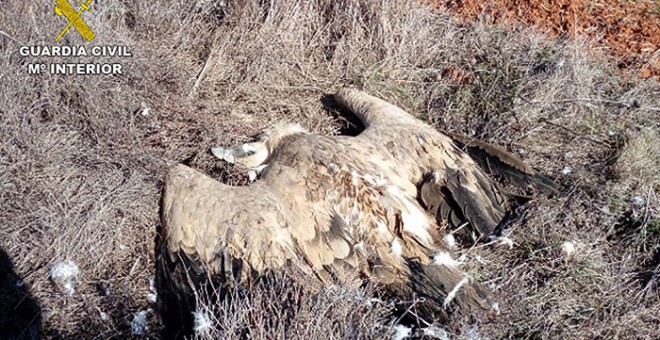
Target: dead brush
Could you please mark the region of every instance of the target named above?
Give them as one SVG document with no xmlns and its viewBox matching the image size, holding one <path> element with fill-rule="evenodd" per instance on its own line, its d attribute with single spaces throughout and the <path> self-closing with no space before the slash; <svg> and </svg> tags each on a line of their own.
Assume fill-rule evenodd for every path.
<svg viewBox="0 0 660 340">
<path fill-rule="evenodd" d="M 148 300 L 148 280 L 155 276 L 154 246 L 160 190 L 167 167 L 188 160 L 190 165 L 224 180 L 241 182 L 243 174 L 212 161 L 210 145 L 229 145 L 278 121 L 297 122 L 316 133 L 333 134 L 343 126 L 329 117 L 318 98 L 342 85 L 352 84 L 383 97 L 441 128 L 479 137 L 519 154 L 527 163 L 548 173 L 570 188 L 568 196 L 529 205 L 507 228 L 514 243 L 513 250 L 494 244 L 467 252 L 466 262 L 493 291 L 501 309 L 501 315 L 474 328 L 467 322 L 454 322 L 453 335 L 479 334 L 495 338 L 659 338 L 660 300 L 657 293 L 658 191 L 656 163 L 649 162 L 660 127 L 660 85 L 656 82 L 620 78 L 613 66 L 590 58 L 588 41 L 552 39 L 527 29 L 457 22 L 442 10 L 432 10 L 414 1 L 321 0 L 305 1 L 154 1 L 96 3 L 85 19 L 97 35 L 96 45 L 128 45 L 134 57 L 103 62 L 123 62 L 125 75 L 114 77 L 64 77 L 27 75 L 27 63 L 63 61 L 19 56 L 19 46 L 50 44 L 64 24 L 48 2 L 3 1 L 0 13 L 0 245 L 41 310 L 45 338 L 130 338 L 134 313 L 156 307 Z M 312 329 L 346 332 L 351 321 L 359 334 L 372 334 L 361 325 L 381 322 L 376 313 L 352 314 L 338 302 L 313 309 L 314 303 L 301 300 L 300 323 L 286 334 L 312 334 Z M 243 300 L 213 328 L 213 334 L 240 334 L 231 320 L 262 321 L 270 316 L 253 306 L 267 305 L 266 292 L 261 300 Z M 75 293 L 71 297 L 55 288 L 47 276 L 54 263 L 70 258 L 81 269 Z M 609 134 L 630 134 L 629 146 L 615 162 L 618 175 L 613 176 Z M 566 240 L 586 245 L 583 262 L 566 263 L 560 247 Z M 632 227 L 619 238 L 607 234 L 631 210 Z M 64 44 L 84 44 L 73 31 L 65 35 Z M 153 318 L 148 336 L 159 337 L 159 321 Z M 314 321 L 311 311 L 325 310 L 327 315 Z M 143 103 L 150 108 L 148 116 L 141 115 Z M 278 322 L 271 322 L 278 330 L 287 329 Z M 342 301 L 342 294 L 328 293 Z"/>
<path fill-rule="evenodd" d="M 374 297 L 376 292 L 373 287 L 355 288 L 332 286 L 318 290 L 318 283 L 308 279 L 294 279 L 282 272 L 274 272 L 261 278 L 247 289 L 246 287 L 223 288 L 213 287 L 195 292 L 197 308 L 194 314 L 193 334 L 195 339 L 312 339 L 317 338 L 338 339 L 357 338 L 361 339 L 380 338 L 392 332 L 392 320 L 391 316 L 393 305 Z"/>
</svg>

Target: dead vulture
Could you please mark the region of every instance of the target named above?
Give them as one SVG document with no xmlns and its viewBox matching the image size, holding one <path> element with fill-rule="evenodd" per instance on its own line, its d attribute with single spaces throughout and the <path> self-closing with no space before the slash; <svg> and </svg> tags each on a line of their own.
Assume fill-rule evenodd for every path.
<svg viewBox="0 0 660 340">
<path fill-rule="evenodd" d="M 474 311 L 492 308 L 488 291 L 457 266 L 443 240 L 446 226 L 470 225 L 476 235 L 489 236 L 502 221 L 509 209 L 510 197 L 486 173 L 507 176 L 515 183 L 534 186 L 543 191 L 557 190 L 555 184 L 503 149 L 466 139 L 456 141 L 392 104 L 354 89 L 343 88 L 334 95 L 337 104 L 355 114 L 366 127 L 358 136 L 326 136 L 308 133 L 298 125 L 279 126 L 265 132 L 259 141 L 230 148 L 213 148 L 212 153 L 226 161 L 240 163 L 260 173 L 260 178 L 246 186 L 226 185 L 184 165 L 174 166 L 167 176 L 162 198 L 162 252 L 159 257 L 160 285 L 173 298 L 181 302 L 175 307 L 164 307 L 178 310 L 180 319 L 190 327 L 194 302 L 191 298 L 191 277 L 210 277 L 222 285 L 249 284 L 250 280 L 269 270 L 291 271 L 316 278 L 321 284 L 360 285 L 365 277 L 384 290 L 409 301 L 414 297 L 425 297 L 421 310 L 430 319 L 443 319 L 451 310 Z"/>
</svg>

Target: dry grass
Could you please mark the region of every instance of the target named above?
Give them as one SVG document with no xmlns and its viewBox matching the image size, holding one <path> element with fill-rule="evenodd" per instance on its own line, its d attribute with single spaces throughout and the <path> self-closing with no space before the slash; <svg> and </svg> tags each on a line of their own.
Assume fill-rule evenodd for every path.
<svg viewBox="0 0 660 340">
<path fill-rule="evenodd" d="M 204 294 L 197 295 L 197 311 L 211 322 L 206 326 L 197 313 L 194 325 L 195 338 L 202 339 L 315 339 L 319 338 L 338 339 L 367 339 L 382 338 L 391 334 L 394 320 L 391 316 L 394 306 L 390 303 L 377 298 L 376 290 L 369 286 L 359 289 L 334 286 L 319 288 L 317 283 L 310 280 L 297 281 L 282 273 L 270 273 L 248 291 L 240 287 L 236 287 L 225 292 L 223 300 L 216 300 Z"/>
<path fill-rule="evenodd" d="M 280 120 L 299 122 L 316 133 L 336 133 L 347 124 L 324 111 L 320 98 L 343 84 L 353 84 L 402 106 L 437 127 L 471 134 L 511 149 L 535 167 L 555 177 L 568 188 L 563 197 L 531 203 L 504 231 L 515 243 L 512 249 L 494 244 L 461 251 L 473 275 L 490 285 L 500 303 L 501 316 L 478 325 L 456 324 L 449 328 L 455 335 L 479 334 L 493 338 L 658 338 L 660 241 L 659 185 L 656 141 L 660 131 L 660 86 L 657 82 L 620 79 L 613 67 L 589 59 L 584 42 L 551 40 L 524 28 L 512 29 L 474 24 L 459 24 L 442 11 L 432 11 L 411 1 L 238 1 L 225 7 L 220 0 L 199 2 L 171 1 L 93 3 L 93 12 L 82 15 L 98 35 L 93 45 L 129 45 L 133 58 L 103 58 L 103 62 L 120 61 L 126 70 L 123 76 L 28 76 L 25 64 L 48 59 L 19 56 L 18 46 L 50 44 L 65 23 L 53 15 L 50 3 L 2 1 L 0 26 L 0 244 L 41 309 L 44 334 L 50 338 L 129 338 L 134 312 L 151 308 L 148 280 L 154 276 L 154 247 L 161 181 L 168 166 L 182 161 L 230 183 L 243 183 L 244 175 L 212 159 L 207 147 L 213 144 L 233 144 Z M 54 263 L 68 259 L 74 261 L 81 270 L 74 295 L 68 297 L 47 278 Z M 350 317 L 330 303 L 324 307 L 331 311 L 309 334 L 345 334 Z M 566 240 L 578 245 L 574 261 L 564 261 L 560 247 Z M 316 305 L 307 301 L 299 322 L 307 322 Z M 151 311 L 149 336 L 158 337 L 158 319 Z M 82 44 L 74 31 L 67 33 L 64 44 Z M 241 307 L 228 306 L 233 320 L 242 320 Z M 360 320 L 379 320 L 381 310 Z M 149 116 L 141 116 L 143 104 L 150 108 Z M 342 301 L 342 293 L 328 294 Z"/>
</svg>

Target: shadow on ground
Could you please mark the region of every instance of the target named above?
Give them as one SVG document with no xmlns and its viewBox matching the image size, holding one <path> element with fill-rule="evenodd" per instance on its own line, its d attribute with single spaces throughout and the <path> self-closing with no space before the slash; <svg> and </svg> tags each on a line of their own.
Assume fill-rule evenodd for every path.
<svg viewBox="0 0 660 340">
<path fill-rule="evenodd" d="M 34 299 L 25 283 L 17 273 L 15 273 L 12 261 L 4 250 L 0 248 L 0 338 L 5 339 L 41 339 L 41 309 Z"/>
</svg>

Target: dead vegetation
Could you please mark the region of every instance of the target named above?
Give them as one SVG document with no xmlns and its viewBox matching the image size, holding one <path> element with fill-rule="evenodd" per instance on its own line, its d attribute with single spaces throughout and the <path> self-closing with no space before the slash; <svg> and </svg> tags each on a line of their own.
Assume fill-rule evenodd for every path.
<svg viewBox="0 0 660 340">
<path fill-rule="evenodd" d="M 615 1 L 597 0 L 533 0 L 529 1 L 505 0 L 476 1 L 471 0 L 436 0 L 427 2 L 436 7 L 443 6 L 460 17 L 472 20 L 478 18 L 488 23 L 511 24 L 528 24 L 557 36 L 578 37 L 588 37 L 591 44 L 610 53 L 616 58 L 618 67 L 643 78 L 660 77 L 660 3 L 652 0 L 619 0 Z"/>
<path fill-rule="evenodd" d="M 208 295 L 197 295 L 198 308 L 194 314 L 194 325 L 195 337 L 201 339 L 215 339 L 219 338 L 238 339 L 309 339 L 321 337 L 339 339 L 368 339 L 383 338 L 392 333 L 392 325 L 395 321 L 391 316 L 393 305 L 378 298 L 375 289 L 369 286 L 360 289 L 332 286 L 319 289 L 317 282 L 296 281 L 281 273 L 271 273 L 256 283 L 248 291 L 238 286 L 225 293 L 222 300 L 215 300 Z M 216 295 L 217 290 L 212 289 L 208 291 Z"/>
<path fill-rule="evenodd" d="M 514 242 L 511 248 L 498 242 L 482 245 L 463 244 L 460 250 L 472 275 L 489 285 L 499 302 L 501 315 L 477 324 L 455 322 L 446 329 L 458 338 L 477 333 L 489 338 L 658 338 L 660 243 L 658 156 L 656 144 L 660 129 L 660 86 L 655 80 L 623 80 L 612 65 L 591 59 L 584 42 L 544 37 L 528 29 L 459 23 L 447 14 L 409 1 L 236 1 L 206 1 L 94 3 L 92 12 L 82 15 L 97 35 L 94 45 L 128 45 L 134 56 L 130 58 L 21 57 L 18 46 L 50 44 L 66 22 L 52 14 L 51 4 L 31 2 L 3 2 L 0 17 L 0 244 L 41 309 L 44 335 L 49 338 L 130 338 L 135 312 L 149 310 L 147 337 L 159 337 L 160 323 L 149 300 L 149 279 L 154 277 L 154 250 L 161 182 L 168 166 L 183 162 L 230 183 L 244 183 L 245 175 L 214 160 L 207 149 L 213 144 L 232 145 L 278 121 L 299 122 L 315 133 L 335 133 L 347 125 L 324 110 L 320 97 L 350 83 L 407 109 L 437 127 L 478 137 L 512 150 L 536 168 L 558 179 L 566 188 L 564 196 L 532 203 L 507 225 L 503 234 Z M 359 309 L 341 293 L 333 292 L 317 302 L 302 301 L 303 311 L 294 324 L 311 337 L 371 333 L 370 323 L 381 319 L 383 309 Z M 73 76 L 27 75 L 28 62 L 121 62 L 126 73 L 120 76 Z M 81 269 L 71 297 L 48 280 L 52 265 L 70 259 Z M 243 302 L 225 307 L 225 326 L 260 313 Z M 84 44 L 73 30 L 65 35 L 64 44 Z M 575 245 L 575 254 L 568 260 L 561 251 L 566 241 Z M 219 334 L 239 334 L 218 325 Z M 317 308 L 329 311 L 325 316 L 313 315 Z M 347 333 L 350 324 L 359 325 L 356 333 Z"/>
</svg>

